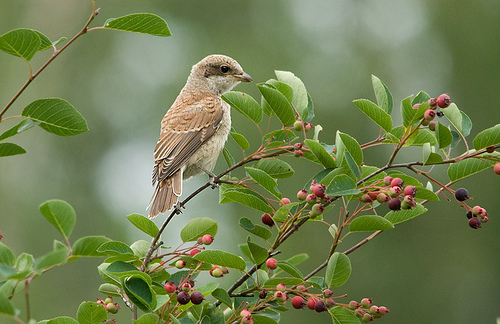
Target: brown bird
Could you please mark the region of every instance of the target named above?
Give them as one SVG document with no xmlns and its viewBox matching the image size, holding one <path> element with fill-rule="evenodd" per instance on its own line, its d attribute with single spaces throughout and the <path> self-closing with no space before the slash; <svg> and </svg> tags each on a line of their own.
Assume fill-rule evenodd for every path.
<svg viewBox="0 0 500 324">
<path fill-rule="evenodd" d="M 211 176 L 218 157 L 228 136 L 231 127 L 230 106 L 221 98 L 222 94 L 228 91 L 241 82 L 249 82 L 253 80 L 234 59 L 223 55 L 209 55 L 194 66 L 184 87 L 162 120 L 161 125 L 161 133 L 154 152 L 154 167 L 152 175 L 153 186 L 158 183 L 150 203 L 149 217 L 152 218 L 171 209 L 177 202 L 182 192 L 182 180 L 204 172 Z"/>
</svg>

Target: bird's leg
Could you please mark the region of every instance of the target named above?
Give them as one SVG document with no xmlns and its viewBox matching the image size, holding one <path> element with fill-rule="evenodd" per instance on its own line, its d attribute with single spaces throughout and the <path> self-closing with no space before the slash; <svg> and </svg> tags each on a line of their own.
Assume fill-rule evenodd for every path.
<svg viewBox="0 0 500 324">
<path fill-rule="evenodd" d="M 205 168 L 197 166 L 201 169 L 201 170 L 205 172 L 209 177 L 209 182 L 213 190 L 214 189 L 220 186 L 219 185 L 219 184 L 214 181 L 216 177 L 216 175 L 210 171 L 205 169 Z"/>
<path fill-rule="evenodd" d="M 182 206 L 180 202 L 176 204 L 175 204 L 173 208 L 173 211 L 178 215 L 182 214 L 182 207 L 185 207 L 183 206 Z"/>
</svg>

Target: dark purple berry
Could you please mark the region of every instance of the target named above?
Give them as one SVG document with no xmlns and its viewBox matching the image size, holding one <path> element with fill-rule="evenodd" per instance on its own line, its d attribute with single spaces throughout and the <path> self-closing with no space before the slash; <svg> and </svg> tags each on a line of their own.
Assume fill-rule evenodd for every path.
<svg viewBox="0 0 500 324">
<path fill-rule="evenodd" d="M 467 190 L 464 188 L 460 188 L 455 191 L 455 198 L 459 201 L 464 201 L 468 199 L 469 199 L 469 195 Z"/>
<path fill-rule="evenodd" d="M 177 300 L 179 304 L 184 305 L 188 303 L 189 303 L 190 299 L 190 295 L 186 292 L 184 291 L 180 291 L 177 296 Z"/>
<path fill-rule="evenodd" d="M 263 224 L 268 225 L 270 227 L 272 227 L 274 224 L 273 220 L 271 215 L 267 213 L 266 213 L 262 215 L 261 219 Z"/>
<path fill-rule="evenodd" d="M 400 199 L 396 197 L 389 200 L 388 205 L 389 209 L 396 211 L 401 209 L 401 203 Z"/>
<path fill-rule="evenodd" d="M 437 99 L 437 104 L 440 108 L 444 108 L 448 107 L 451 103 L 451 99 L 449 95 L 447 94 L 441 94 Z"/>
<path fill-rule="evenodd" d="M 259 296 L 260 299 L 265 299 L 267 296 L 267 291 L 264 289 L 260 291 Z"/>
<path fill-rule="evenodd" d="M 469 219 L 469 226 L 474 229 L 477 229 L 481 228 L 481 221 L 479 217 L 471 217 L 473 218 Z"/>
<path fill-rule="evenodd" d="M 322 301 L 320 300 L 315 303 L 314 308 L 316 312 L 323 312 L 328 310 L 325 303 Z"/>
<path fill-rule="evenodd" d="M 471 219 L 473 216 L 472 211 L 470 210 L 468 211 L 467 211 L 466 215 L 468 219 Z"/>
<path fill-rule="evenodd" d="M 204 299 L 204 297 L 202 293 L 198 291 L 194 291 L 191 295 L 190 299 L 193 304 L 197 305 L 202 303 Z"/>
</svg>

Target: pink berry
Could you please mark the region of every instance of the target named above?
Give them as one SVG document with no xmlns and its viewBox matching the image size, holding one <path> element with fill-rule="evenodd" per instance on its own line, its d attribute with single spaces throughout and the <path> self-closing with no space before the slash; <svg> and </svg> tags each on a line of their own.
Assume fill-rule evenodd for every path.
<svg viewBox="0 0 500 324">
<path fill-rule="evenodd" d="M 310 212 L 310 217 L 313 218 L 314 218 L 322 214 L 324 210 L 324 208 L 322 204 L 319 203 L 314 205 L 313 206 Z"/>
<path fill-rule="evenodd" d="M 286 205 L 291 203 L 290 199 L 286 198 L 282 198 L 280 204 L 282 206 Z"/>
<path fill-rule="evenodd" d="M 431 121 L 433 122 L 430 122 L 428 126 L 429 126 L 429 130 L 434 131 L 435 131 L 436 126 L 436 122 L 435 121 Z"/>
<path fill-rule="evenodd" d="M 391 182 L 390 186 L 393 187 L 398 187 L 403 188 L 404 182 L 401 178 L 393 178 L 393 180 Z"/>
<path fill-rule="evenodd" d="M 178 260 L 177 262 L 176 260 L 175 266 L 176 268 L 181 269 L 185 267 L 186 263 L 184 260 Z"/>
<path fill-rule="evenodd" d="M 277 268 L 276 261 L 277 263 L 277 260 L 273 258 L 271 258 L 266 261 L 266 265 L 268 269 L 273 270 Z"/>
<path fill-rule="evenodd" d="M 442 94 L 438 97 L 437 101 L 437 105 L 441 108 L 445 108 L 448 107 L 451 103 L 451 99 L 449 95 L 447 94 Z"/>
<path fill-rule="evenodd" d="M 174 293 L 176 289 L 176 287 L 173 281 L 168 281 L 170 282 L 165 283 L 164 288 L 167 293 Z"/>
<path fill-rule="evenodd" d="M 195 248 L 194 250 L 193 248 L 190 252 L 190 256 L 194 256 L 202 251 L 199 251 L 201 250 Z"/>
<path fill-rule="evenodd" d="M 109 303 L 107 304 L 106 305 L 106 309 L 109 313 L 114 314 L 118 313 L 119 305 L 115 303 Z"/>
<path fill-rule="evenodd" d="M 388 186 L 390 186 L 393 179 L 391 176 L 385 176 L 384 179 L 384 184 Z"/>
<path fill-rule="evenodd" d="M 296 309 L 301 309 L 305 307 L 306 305 L 303 298 L 300 296 L 296 296 L 292 298 L 292 306 Z"/>
<path fill-rule="evenodd" d="M 316 309 L 315 308 L 315 303 L 319 301 L 318 298 L 314 297 L 310 297 L 307 302 L 307 307 L 312 310 Z"/>
<path fill-rule="evenodd" d="M 251 312 L 248 309 L 244 309 L 240 312 L 240 316 L 243 317 L 251 316 Z"/>
<path fill-rule="evenodd" d="M 298 142 L 300 143 L 295 143 L 293 147 L 298 150 L 298 149 L 302 149 L 303 145 L 303 143 Z"/>
<path fill-rule="evenodd" d="M 436 109 L 437 107 L 437 98 L 430 98 L 428 101 L 428 103 L 431 108 L 432 109 Z"/>
<path fill-rule="evenodd" d="M 418 103 L 412 106 L 414 107 L 411 108 L 415 109 L 418 109 L 420 107 L 420 103 Z"/>
<path fill-rule="evenodd" d="M 389 195 L 394 198 L 394 197 L 398 197 L 402 192 L 402 188 L 397 186 L 393 186 L 395 187 L 391 187 L 389 191 Z"/>
<path fill-rule="evenodd" d="M 306 201 L 307 203 L 312 204 L 316 203 L 317 199 L 317 197 L 313 194 L 309 194 L 308 196 L 307 194 Z"/>
<path fill-rule="evenodd" d="M 297 194 L 297 199 L 301 201 L 305 200 L 307 198 L 308 192 L 304 189 L 300 190 Z"/>
<path fill-rule="evenodd" d="M 276 287 L 277 290 L 283 292 L 287 291 L 286 290 L 286 285 L 283 283 L 279 283 Z"/>
<path fill-rule="evenodd" d="M 295 157 L 302 157 L 304 154 L 305 153 L 301 150 L 294 150 L 293 154 L 294 154 Z"/>
<path fill-rule="evenodd" d="M 389 197 L 385 194 L 383 193 L 379 193 L 376 198 L 379 203 L 384 203 L 388 201 L 389 199 Z"/>
<path fill-rule="evenodd" d="M 304 128 L 305 132 L 307 132 L 311 130 L 312 129 L 312 125 L 309 123 L 304 123 Z"/>
<path fill-rule="evenodd" d="M 212 277 L 219 278 L 223 276 L 222 269 L 221 271 L 220 267 L 214 266 L 209 272 Z"/>
<path fill-rule="evenodd" d="M 412 186 L 413 185 L 409 185 L 404 188 L 404 194 L 405 196 L 407 195 L 411 195 L 409 196 L 415 197 L 417 192 L 417 191 L 416 187 Z"/>
<path fill-rule="evenodd" d="M 381 315 L 389 313 L 389 309 L 388 308 L 384 306 L 380 306 L 379 309 L 380 314 L 383 314 Z"/>
<path fill-rule="evenodd" d="M 202 243 L 206 245 L 210 245 L 213 241 L 214 237 L 208 234 L 202 236 Z"/>
<path fill-rule="evenodd" d="M 325 195 L 326 187 L 325 185 L 321 184 L 315 184 L 312 189 L 315 196 L 316 195 L 318 197 L 323 197 Z"/>
<path fill-rule="evenodd" d="M 436 112 L 434 110 L 430 109 L 429 109 L 425 111 L 424 115 L 424 119 L 430 121 L 434 119 L 436 115 Z"/>
<path fill-rule="evenodd" d="M 500 175 L 500 162 L 497 162 L 494 167 L 494 172 L 498 175 Z"/>
<path fill-rule="evenodd" d="M 286 294 L 281 291 L 277 291 L 274 293 L 274 297 L 277 302 L 282 303 L 286 302 L 287 298 L 288 298 Z"/>
<path fill-rule="evenodd" d="M 372 299 L 370 298 L 363 298 L 360 303 L 361 307 L 365 308 L 369 308 L 372 304 Z"/>
</svg>

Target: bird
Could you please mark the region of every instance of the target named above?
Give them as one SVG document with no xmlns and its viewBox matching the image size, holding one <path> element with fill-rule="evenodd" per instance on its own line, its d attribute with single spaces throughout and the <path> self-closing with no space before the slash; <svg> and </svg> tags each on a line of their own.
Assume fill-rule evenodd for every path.
<svg viewBox="0 0 500 324">
<path fill-rule="evenodd" d="M 149 218 L 153 218 L 172 209 L 177 204 L 178 198 L 182 192 L 182 181 L 194 176 L 205 172 L 213 179 L 212 173 L 219 155 L 224 146 L 231 128 L 230 105 L 222 99 L 221 95 L 229 91 L 241 82 L 249 82 L 253 81 L 250 75 L 245 72 L 237 61 L 225 55 L 209 55 L 193 66 L 187 81 L 174 102 L 161 121 L 161 132 L 154 151 L 154 165 L 152 175 L 152 183 L 155 190 L 149 205 Z"/>
</svg>

